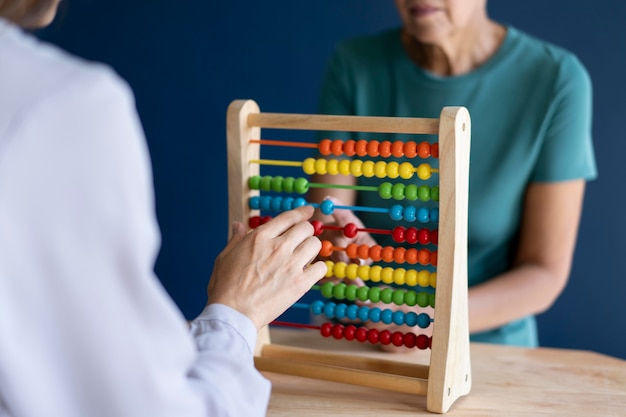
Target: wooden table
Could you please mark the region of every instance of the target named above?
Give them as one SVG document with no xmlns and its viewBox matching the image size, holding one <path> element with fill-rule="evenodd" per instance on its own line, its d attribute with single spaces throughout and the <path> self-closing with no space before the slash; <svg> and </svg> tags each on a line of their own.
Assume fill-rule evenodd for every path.
<svg viewBox="0 0 626 417">
<path fill-rule="evenodd" d="M 552 416 L 585 417 L 589 416 L 626 417 L 626 361 L 593 352 L 545 348 L 531 349 L 483 344 L 471 344 L 473 386 L 470 395 L 457 400 L 446 416 Z M 434 415 L 426 411 L 425 397 L 272 373 L 264 373 L 272 382 L 272 393 L 267 416 L 405 416 Z M 322 338 L 317 332 L 299 330 L 271 329 L 272 343 L 319 349 L 428 364 L 428 353 L 423 351 L 401 354 L 392 354 L 378 351 L 371 345 L 355 342 Z"/>
</svg>

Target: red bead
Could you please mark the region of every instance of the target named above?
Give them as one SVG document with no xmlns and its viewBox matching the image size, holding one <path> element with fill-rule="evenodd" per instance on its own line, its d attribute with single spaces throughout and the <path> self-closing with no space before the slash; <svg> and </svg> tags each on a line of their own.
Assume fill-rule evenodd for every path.
<svg viewBox="0 0 626 417">
<path fill-rule="evenodd" d="M 353 340 L 355 337 L 357 328 L 353 325 L 347 325 L 344 330 L 344 336 L 346 340 Z"/>
<path fill-rule="evenodd" d="M 373 344 L 378 343 L 379 339 L 379 331 L 376 329 L 369 329 L 367 332 L 367 340 L 371 343 Z"/>
<path fill-rule="evenodd" d="M 355 335 L 357 340 L 360 342 L 365 342 L 367 339 L 367 328 L 363 327 L 359 327 L 358 329 L 357 327 L 356 333 Z"/>
<path fill-rule="evenodd" d="M 423 334 L 417 336 L 416 345 L 418 348 L 423 350 L 429 348 L 430 346 L 430 338 L 427 336 Z"/>
<path fill-rule="evenodd" d="M 344 226 L 344 230 L 343 231 L 345 236 L 349 238 L 354 238 L 357 234 L 358 230 L 357 226 L 353 223 L 349 223 Z"/>
<path fill-rule="evenodd" d="M 264 224 L 268 222 L 272 219 L 272 217 L 268 215 L 264 216 L 263 216 L 260 218 L 261 224 Z"/>
<path fill-rule="evenodd" d="M 250 228 L 253 229 L 257 228 L 260 224 L 260 217 L 258 216 L 253 216 L 249 218 L 249 222 L 248 223 Z"/>
<path fill-rule="evenodd" d="M 330 146 L 331 148 L 331 140 L 329 139 L 324 139 L 319 142 L 318 146 L 319 152 L 323 155 L 327 156 L 330 155 L 331 151 Z"/>
<path fill-rule="evenodd" d="M 403 344 L 403 337 L 404 337 L 403 333 L 397 331 L 393 333 L 391 337 L 392 344 L 395 346 L 402 346 Z"/>
<path fill-rule="evenodd" d="M 417 243 L 418 239 L 418 229 L 414 227 L 408 227 L 406 231 L 405 236 L 406 242 L 410 244 L 413 244 Z"/>
<path fill-rule="evenodd" d="M 420 229 L 418 230 L 417 231 L 417 240 L 420 244 L 425 245 L 431 242 L 431 234 L 429 230 L 425 229 Z"/>
<path fill-rule="evenodd" d="M 332 324 L 328 322 L 324 323 L 323 323 L 320 328 L 320 332 L 323 337 L 328 337 L 331 335 L 332 331 Z"/>
<path fill-rule="evenodd" d="M 314 235 L 317 236 L 321 235 L 322 232 L 324 227 L 322 222 L 318 220 L 312 220 L 311 223 L 313 225 L 314 229 Z"/>
<path fill-rule="evenodd" d="M 384 345 L 389 345 L 391 342 L 391 332 L 388 330 L 384 330 L 379 333 L 379 342 Z"/>
<path fill-rule="evenodd" d="M 396 226 L 392 231 L 392 237 L 395 242 L 400 243 L 404 242 L 405 236 L 405 227 L 401 226 Z"/>
<path fill-rule="evenodd" d="M 430 232 L 430 239 L 433 244 L 437 245 L 438 243 L 438 230 L 436 229 Z"/>
<path fill-rule="evenodd" d="M 343 338 L 344 326 L 341 324 L 337 324 L 333 326 L 332 331 L 332 336 L 336 339 L 341 339 Z"/>
<path fill-rule="evenodd" d="M 417 336 L 413 333 L 409 332 L 404 335 L 403 342 L 404 346 L 411 348 L 415 347 L 416 345 Z"/>
</svg>

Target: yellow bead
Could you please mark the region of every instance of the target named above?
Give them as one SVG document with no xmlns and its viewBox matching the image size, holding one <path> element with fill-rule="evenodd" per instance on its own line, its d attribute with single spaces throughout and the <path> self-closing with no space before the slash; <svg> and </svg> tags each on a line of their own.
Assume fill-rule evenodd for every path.
<svg viewBox="0 0 626 417">
<path fill-rule="evenodd" d="M 362 167 L 363 176 L 370 178 L 374 176 L 374 165 L 375 165 L 373 161 L 367 160 L 369 161 L 364 161 Z"/>
<path fill-rule="evenodd" d="M 422 287 L 428 287 L 430 283 L 430 275 L 429 271 L 425 270 L 422 270 L 418 272 L 417 281 L 418 285 Z"/>
<path fill-rule="evenodd" d="M 339 164 L 339 160 L 335 159 L 331 159 L 327 161 L 327 166 L 326 166 L 328 173 L 328 174 L 335 175 L 339 174 L 339 170 L 338 168 Z"/>
<path fill-rule="evenodd" d="M 334 266 L 334 276 L 338 278 L 342 279 L 346 277 L 346 266 L 347 266 L 345 262 L 337 262 Z"/>
<path fill-rule="evenodd" d="M 351 161 L 347 159 L 346 159 L 339 161 L 339 170 L 340 174 L 345 175 L 350 175 L 350 169 Z"/>
<path fill-rule="evenodd" d="M 384 161 L 379 161 L 375 163 L 374 171 L 377 178 L 386 178 L 386 167 L 387 163 Z"/>
<path fill-rule="evenodd" d="M 349 279 L 354 280 L 358 277 L 357 273 L 359 265 L 357 264 L 351 263 L 346 266 L 346 271 L 345 269 L 346 277 Z"/>
<path fill-rule="evenodd" d="M 326 174 L 327 172 L 326 166 L 327 162 L 325 159 L 321 159 L 321 158 L 316 160 L 315 165 L 316 173 L 322 175 Z"/>
<path fill-rule="evenodd" d="M 333 277 L 334 275 L 333 271 L 334 269 L 334 262 L 329 260 L 326 260 L 325 263 L 327 267 L 327 271 L 325 276 L 326 278 Z"/>
<path fill-rule="evenodd" d="M 351 175 L 355 177 L 359 177 L 362 176 L 362 167 L 363 161 L 361 160 L 352 160 L 350 164 L 350 171 Z"/>
<path fill-rule="evenodd" d="M 425 180 L 429 179 L 431 176 L 431 167 L 430 165 L 426 163 L 421 163 L 417 168 L 417 174 L 420 179 Z"/>
<path fill-rule="evenodd" d="M 416 286 L 417 284 L 417 278 L 418 274 L 416 270 L 412 269 L 408 269 L 405 275 L 405 277 L 406 285 L 411 286 Z"/>
<path fill-rule="evenodd" d="M 372 265 L 369 272 L 369 277 L 370 281 L 375 282 L 380 282 L 381 278 L 382 267 L 378 265 Z"/>
<path fill-rule="evenodd" d="M 398 163 L 394 161 L 387 163 L 387 176 L 392 179 L 396 179 L 399 175 L 398 171 L 399 167 Z"/>
<path fill-rule="evenodd" d="M 437 276 L 436 272 L 434 272 L 430 274 L 430 285 L 432 288 L 436 288 L 437 280 Z"/>
<path fill-rule="evenodd" d="M 303 162 L 302 168 L 305 173 L 309 175 L 311 175 L 315 174 L 316 170 L 315 169 L 315 159 L 313 158 L 306 158 Z"/>
<path fill-rule="evenodd" d="M 358 277 L 365 281 L 369 279 L 369 274 L 370 266 L 368 265 L 362 265 L 358 267 L 357 273 Z"/>
<path fill-rule="evenodd" d="M 403 268 L 398 268 L 394 270 L 393 277 L 393 282 L 396 284 L 401 285 L 405 284 L 405 276 L 406 270 Z"/>
<path fill-rule="evenodd" d="M 414 168 L 412 164 L 408 162 L 403 162 L 402 164 L 401 162 L 399 169 L 399 173 L 400 177 L 404 179 L 411 179 L 414 173 Z"/>
<path fill-rule="evenodd" d="M 393 268 L 388 267 L 384 267 L 381 274 L 381 279 L 383 283 L 389 284 L 393 283 Z"/>
</svg>

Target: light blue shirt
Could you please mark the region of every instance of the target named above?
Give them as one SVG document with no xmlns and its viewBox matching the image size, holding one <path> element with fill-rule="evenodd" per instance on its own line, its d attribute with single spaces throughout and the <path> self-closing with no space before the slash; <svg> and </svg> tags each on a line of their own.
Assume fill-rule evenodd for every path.
<svg viewBox="0 0 626 417">
<path fill-rule="evenodd" d="M 486 281 L 509 269 L 514 255 L 520 226 L 524 193 L 529 183 L 596 178 L 596 168 L 591 136 L 591 82 L 586 70 L 574 55 L 558 47 L 537 39 L 509 26 L 505 40 L 496 53 L 481 67 L 465 75 L 450 77 L 439 77 L 420 68 L 407 56 L 401 42 L 400 29 L 394 29 L 375 35 L 345 41 L 338 45 L 329 63 L 322 88 L 319 109 L 320 113 L 379 116 L 422 117 L 438 118 L 443 106 L 464 106 L 468 108 L 472 122 L 470 177 L 468 247 L 469 286 Z M 530 317 L 493 331 L 472 336 L 473 340 L 532 346 L 538 345 L 534 319 Z M 398 202 L 394 200 L 381 200 L 376 193 L 360 192 L 357 197 L 357 205 L 385 207 Z M 370 228 L 389 228 L 398 224 L 383 216 L 364 213 L 359 215 Z M 369 135 L 368 139 L 388 140 L 407 139 L 406 137 Z M 385 180 L 359 178 L 359 184 L 373 185 Z M 329 137 L 335 138 L 347 137 L 337 132 Z M 392 241 L 380 238 L 380 243 L 392 245 Z"/>
</svg>

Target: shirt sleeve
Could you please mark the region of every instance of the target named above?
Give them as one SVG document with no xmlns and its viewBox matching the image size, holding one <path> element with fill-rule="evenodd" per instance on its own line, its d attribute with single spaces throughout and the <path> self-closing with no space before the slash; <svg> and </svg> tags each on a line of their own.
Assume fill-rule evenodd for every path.
<svg viewBox="0 0 626 417">
<path fill-rule="evenodd" d="M 269 384 L 253 367 L 251 347 L 254 343 L 252 324 L 246 318 L 221 306 L 208 308 L 192 326 L 192 338 L 183 317 L 152 272 L 160 241 L 154 208 L 153 186 L 148 151 L 129 88 L 107 69 L 97 67 L 75 73 L 47 95 L 15 116 L 0 147 L 0 332 L 0 413 L 25 417 L 53 416 L 74 417 L 201 416 L 264 415 L 269 395 Z"/>
</svg>

